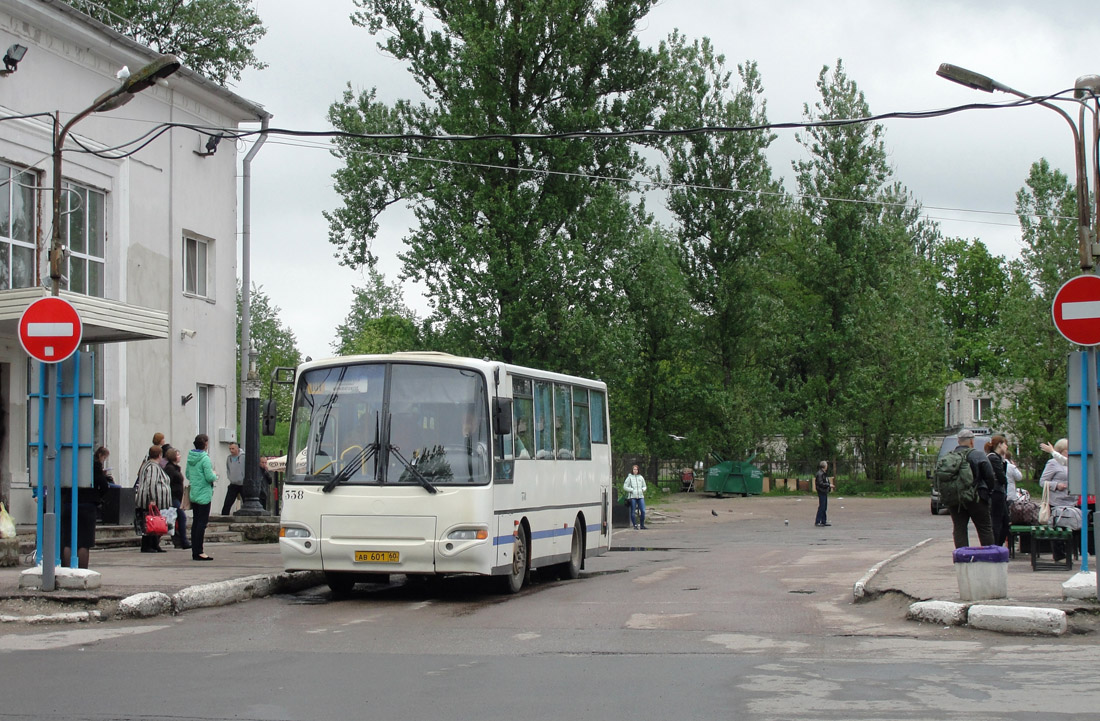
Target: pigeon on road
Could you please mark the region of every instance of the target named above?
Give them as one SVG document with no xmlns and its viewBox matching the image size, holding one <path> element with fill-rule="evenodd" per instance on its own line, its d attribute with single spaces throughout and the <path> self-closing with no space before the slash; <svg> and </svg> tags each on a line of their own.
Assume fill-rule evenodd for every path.
<svg viewBox="0 0 1100 721">
<path fill-rule="evenodd" d="M 718 517 L 717 516 L 719 515 L 716 511 L 712 509 L 711 512 L 712 516 Z"/>
</svg>

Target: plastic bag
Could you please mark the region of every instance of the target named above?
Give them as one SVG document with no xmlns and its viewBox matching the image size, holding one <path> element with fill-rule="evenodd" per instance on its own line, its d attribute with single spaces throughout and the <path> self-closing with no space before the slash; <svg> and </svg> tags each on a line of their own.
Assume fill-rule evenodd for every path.
<svg viewBox="0 0 1100 721">
<path fill-rule="evenodd" d="M 2 503 L 0 503 L 0 538 L 16 538 L 16 529 L 14 521 L 12 517 L 8 512 Z"/>
<path fill-rule="evenodd" d="M 177 509 L 173 507 L 168 507 L 170 508 L 161 509 L 160 514 L 165 520 L 168 527 L 171 528 L 175 526 L 177 514 Z"/>
</svg>

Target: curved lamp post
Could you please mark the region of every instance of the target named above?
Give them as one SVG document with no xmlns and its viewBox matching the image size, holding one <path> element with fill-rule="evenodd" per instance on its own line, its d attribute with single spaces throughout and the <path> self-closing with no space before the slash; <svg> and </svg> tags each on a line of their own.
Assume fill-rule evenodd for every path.
<svg viewBox="0 0 1100 721">
<path fill-rule="evenodd" d="M 1078 218 L 1079 261 L 1082 270 L 1092 270 L 1094 266 L 1093 242 L 1085 145 L 1081 131 L 1084 127 L 1084 105 L 1082 101 L 1080 122 L 1075 124 L 1071 116 L 1058 106 L 1046 101 L 1039 101 L 1038 104 L 1059 113 L 1069 124 L 1074 140 Z M 965 86 L 991 93 L 998 91 L 1026 99 L 1034 99 L 1035 97 L 1009 87 L 984 75 L 944 62 L 936 72 L 939 76 Z M 1091 75 L 1079 78 L 1075 87 L 1075 95 L 1078 99 L 1093 95 L 1100 87 L 1100 77 Z M 1093 136 L 1094 148 L 1097 136 L 1097 120 L 1094 113 L 1093 123 L 1094 129 Z"/>
<path fill-rule="evenodd" d="M 180 61 L 175 55 L 163 55 L 123 80 L 119 86 L 102 94 L 88 107 L 78 113 L 62 127 L 58 115 L 54 119 L 53 172 L 53 224 L 50 257 L 50 277 L 52 281 L 52 295 L 59 295 L 63 268 L 64 248 L 61 230 L 62 154 L 64 143 L 73 126 L 92 113 L 114 110 L 128 103 L 135 95 L 177 71 L 182 66 Z"/>
</svg>

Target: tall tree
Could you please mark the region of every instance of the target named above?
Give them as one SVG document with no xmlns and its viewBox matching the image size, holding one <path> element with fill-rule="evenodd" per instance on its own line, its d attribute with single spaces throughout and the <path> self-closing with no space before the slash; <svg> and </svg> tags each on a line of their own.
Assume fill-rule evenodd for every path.
<svg viewBox="0 0 1100 721">
<path fill-rule="evenodd" d="M 980 240 L 950 239 L 937 246 L 934 253 L 936 267 L 940 269 L 939 285 L 942 314 L 951 334 L 950 370 L 959 378 L 1000 377 L 1006 370 L 1006 346 L 1010 340 L 1000 322 L 1009 290 L 1009 269 L 1003 258 L 991 254 Z"/>
<path fill-rule="evenodd" d="M 698 336 L 706 371 L 697 381 L 706 392 L 696 401 L 710 449 L 735 457 L 756 446 L 768 431 L 769 387 L 757 361 L 760 336 L 767 331 L 761 253 L 781 233 L 782 185 L 774 179 L 765 153 L 776 135 L 766 131 L 723 134 L 672 135 L 663 145 L 670 188 L 668 205 L 677 222 L 676 230 L 681 246 L 681 262 L 701 325 Z M 767 120 L 762 83 L 755 62 L 737 66 L 737 86 L 723 59 L 706 39 L 690 43 L 676 32 L 661 47 L 661 126 L 669 129 L 714 126 L 765 125 Z"/>
<path fill-rule="evenodd" d="M 280 319 L 281 309 L 273 303 L 261 286 L 254 285 L 250 294 L 250 336 L 258 351 L 257 367 L 259 378 L 263 384 L 262 394 L 266 394 L 274 369 L 278 367 L 294 367 L 302 362 L 295 335 Z M 280 420 L 290 420 L 292 390 L 289 386 L 275 384 L 274 392 Z M 238 374 L 240 378 L 240 351 L 242 294 L 239 280 L 237 290 L 237 330 L 236 335 Z"/>
<path fill-rule="evenodd" d="M 611 322 L 606 312 L 616 297 L 607 271 L 647 219 L 630 197 L 630 186 L 606 178 L 631 177 L 643 162 L 625 139 L 527 140 L 515 134 L 631 129 L 647 124 L 651 99 L 646 91 L 654 64 L 652 53 L 641 47 L 634 30 L 655 0 L 499 0 L 495 2 L 456 3 L 445 0 L 357 0 L 353 23 L 385 37 L 381 49 L 405 64 L 427 100 L 380 104 L 371 90 L 357 96 L 349 89 L 328 115 L 337 129 L 358 133 L 505 134 L 503 139 L 464 142 L 340 140 L 338 146 L 344 165 L 334 176 L 344 206 L 326 215 L 341 262 L 355 267 L 373 262 L 368 243 L 378 231 L 378 215 L 395 202 L 410 204 L 418 224 L 405 238 L 403 277 L 424 281 L 435 304 L 433 317 L 465 351 L 585 373 L 603 353 L 601 330 Z"/>
<path fill-rule="evenodd" d="M 1032 165 L 1024 186 L 1017 193 L 1017 214 L 1021 225 L 1023 248 L 1020 259 L 1010 266 L 1011 278 L 1001 318 L 1000 332 L 1006 346 L 1007 376 L 1018 385 L 998 388 L 997 397 L 1009 397 L 1008 408 L 994 408 L 994 421 L 1017 439 L 1026 459 L 1036 464 L 1035 449 L 1040 441 L 1054 439 L 1066 434 L 1066 391 L 1067 355 L 1074 347 L 1056 331 L 1049 312 L 1054 295 L 1061 285 L 1079 272 L 1075 187 L 1064 173 L 1051 167 L 1043 158 Z"/>
<path fill-rule="evenodd" d="M 870 476 L 884 479 L 918 433 L 929 431 L 933 408 L 938 407 L 942 377 L 930 372 L 945 355 L 934 294 L 920 289 L 934 287 L 922 257 L 936 231 L 920 221 L 920 211 L 905 189 L 890 182 L 882 127 L 874 123 L 841 123 L 813 127 L 798 137 L 810 158 L 796 163 L 802 218 L 794 227 L 789 257 L 797 269 L 800 287 L 790 294 L 785 324 L 794 352 L 787 360 L 787 408 L 792 420 L 788 438 L 794 458 L 808 462 L 834 458 L 839 451 L 858 450 Z M 866 117 L 871 114 L 863 94 L 838 61 L 835 68 L 823 67 L 817 83 L 822 99 L 804 111 L 808 121 L 828 121 Z"/>
<path fill-rule="evenodd" d="M 266 68 L 252 49 L 267 31 L 252 5 L 252 0 L 68 0 L 71 5 L 118 31 L 159 52 L 176 54 L 187 67 L 222 85 L 231 80 L 239 81 L 242 71 L 247 68 Z"/>
<path fill-rule="evenodd" d="M 340 355 L 379 353 L 418 350 L 421 345 L 416 314 L 405 303 L 401 285 L 397 282 L 387 283 L 384 275 L 373 267 L 367 269 L 366 282 L 363 286 L 353 288 L 354 300 L 344 322 L 337 327 L 333 349 Z"/>
</svg>

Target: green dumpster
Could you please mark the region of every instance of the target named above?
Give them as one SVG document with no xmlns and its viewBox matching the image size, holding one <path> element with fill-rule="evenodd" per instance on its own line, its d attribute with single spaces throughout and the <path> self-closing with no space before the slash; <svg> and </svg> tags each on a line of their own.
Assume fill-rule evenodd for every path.
<svg viewBox="0 0 1100 721">
<path fill-rule="evenodd" d="M 720 498 L 724 494 L 739 494 L 744 496 L 761 494 L 763 485 L 763 471 L 750 463 L 755 454 L 746 461 L 721 461 L 707 470 L 704 491 L 711 492 Z"/>
</svg>

